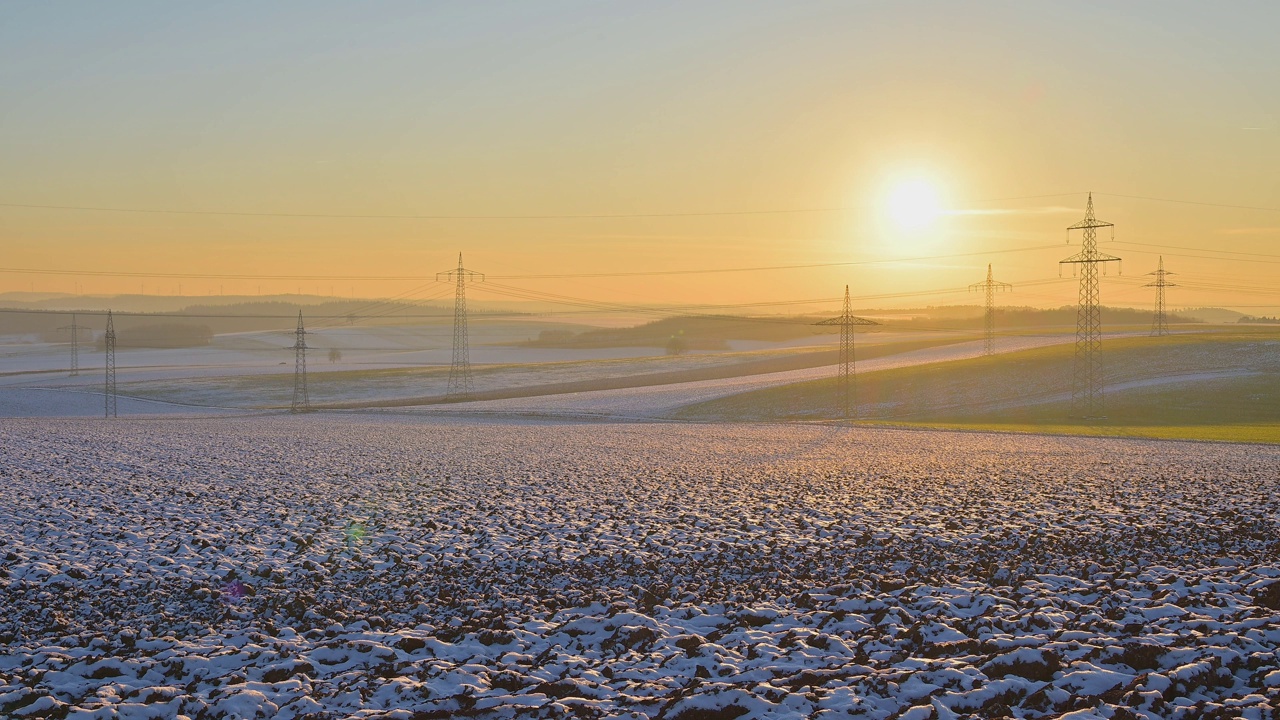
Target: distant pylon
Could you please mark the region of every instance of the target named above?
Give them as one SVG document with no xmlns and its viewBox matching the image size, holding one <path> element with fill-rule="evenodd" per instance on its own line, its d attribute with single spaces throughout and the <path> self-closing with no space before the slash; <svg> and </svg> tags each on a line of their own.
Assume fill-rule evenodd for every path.
<svg viewBox="0 0 1280 720">
<path fill-rule="evenodd" d="M 109 309 L 104 337 L 105 359 L 105 417 L 111 418 L 118 417 L 117 402 L 116 371 L 116 334 L 114 330 L 112 313 Z"/>
<path fill-rule="evenodd" d="M 294 385 L 291 412 L 298 413 L 310 411 L 309 397 L 307 385 L 306 368 L 306 354 L 307 346 L 305 340 L 306 332 L 301 309 L 298 315 L 298 322 L 295 334 L 295 370 Z"/>
<path fill-rule="evenodd" d="M 465 269 L 460 251 L 457 269 L 436 274 L 438 281 L 456 281 L 452 361 L 446 397 L 451 400 L 466 400 L 471 396 L 473 389 L 469 356 L 467 310 L 465 294 L 465 285 L 468 280 L 475 282 L 483 281 L 485 275 Z"/>
<path fill-rule="evenodd" d="M 985 329 L 984 344 L 984 355 L 992 355 L 994 351 L 995 325 L 995 315 L 994 294 L 996 290 L 1010 290 L 1013 285 L 993 280 L 992 267 L 989 263 L 987 276 L 984 282 L 973 284 L 969 286 L 970 291 L 981 289 L 985 290 L 985 306 L 984 325 Z"/>
<path fill-rule="evenodd" d="M 58 328 L 60 330 L 68 330 L 71 334 L 71 358 L 69 376 L 79 376 L 78 337 L 79 331 L 88 328 L 80 326 L 76 322 L 76 316 L 73 312 L 71 325 Z"/>
<path fill-rule="evenodd" d="M 1120 258 L 1099 252 L 1097 248 L 1097 227 L 1114 227 L 1113 224 L 1096 219 L 1090 192 L 1084 220 L 1069 227 L 1068 232 L 1078 229 L 1083 230 L 1082 251 L 1060 262 L 1060 266 L 1066 264 L 1078 265 L 1080 269 L 1077 328 L 1073 369 L 1071 416 L 1081 418 L 1100 417 L 1103 411 L 1104 387 L 1100 356 L 1101 336 L 1099 279 L 1099 266 L 1111 261 L 1120 261 Z"/>
<path fill-rule="evenodd" d="M 840 316 L 814 323 L 823 326 L 839 326 L 841 330 L 839 361 L 840 398 L 844 418 L 856 418 L 858 414 L 856 392 L 854 326 L 880 325 L 879 323 L 852 315 L 852 311 L 848 285 L 846 285 L 842 312 Z"/>
<path fill-rule="evenodd" d="M 1158 270 L 1146 274 L 1157 277 L 1155 281 L 1147 284 L 1142 287 L 1156 287 L 1156 293 L 1155 310 L 1151 334 L 1153 336 L 1164 336 L 1169 334 L 1166 309 L 1166 297 L 1165 288 L 1177 286 L 1173 283 L 1167 282 L 1166 277 L 1175 273 L 1164 270 L 1163 257 L 1159 256 Z"/>
</svg>

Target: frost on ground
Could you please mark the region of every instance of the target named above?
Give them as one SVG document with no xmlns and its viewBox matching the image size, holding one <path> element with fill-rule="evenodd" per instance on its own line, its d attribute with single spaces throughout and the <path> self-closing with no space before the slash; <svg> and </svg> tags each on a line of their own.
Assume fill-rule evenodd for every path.
<svg viewBox="0 0 1280 720">
<path fill-rule="evenodd" d="M 789 426 L 449 424 L 417 420 L 306 418 L 104 421 L 31 419 L 0 424 L 0 585 L 0 715 L 7 717 L 660 717 L 665 719 L 796 717 L 1275 717 L 1280 684 L 1279 448 Z"/>
</svg>

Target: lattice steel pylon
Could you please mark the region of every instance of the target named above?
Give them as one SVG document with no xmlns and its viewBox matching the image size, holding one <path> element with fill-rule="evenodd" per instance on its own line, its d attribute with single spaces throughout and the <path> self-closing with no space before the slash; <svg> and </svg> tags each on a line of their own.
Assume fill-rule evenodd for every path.
<svg viewBox="0 0 1280 720">
<path fill-rule="evenodd" d="M 841 330 L 839 357 L 840 402 L 844 418 L 856 418 L 858 414 L 856 394 L 856 374 L 854 327 L 861 326 L 879 325 L 879 323 L 853 315 L 852 311 L 848 285 L 846 285 L 842 312 L 840 316 L 814 323 L 821 326 L 839 326 Z"/>
<path fill-rule="evenodd" d="M 104 416 L 108 418 L 118 417 L 117 402 L 116 369 L 116 335 L 114 328 L 112 311 L 108 310 L 106 329 L 104 335 L 105 365 L 105 385 L 104 389 L 105 403 Z"/>
<path fill-rule="evenodd" d="M 485 275 L 465 269 L 463 265 L 462 254 L 460 251 L 456 270 L 437 273 L 437 281 L 456 281 L 452 361 L 447 390 L 446 399 L 460 401 L 469 399 L 473 391 L 471 371 L 469 357 L 467 310 L 465 292 L 466 281 L 482 282 Z"/>
<path fill-rule="evenodd" d="M 72 323 L 68 326 L 64 326 L 57 329 L 62 330 L 68 330 L 71 334 L 71 356 L 69 376 L 79 376 L 79 359 L 78 340 L 79 330 L 89 329 L 76 323 L 76 316 L 73 312 L 72 317 Z"/>
<path fill-rule="evenodd" d="M 306 371 L 306 354 L 307 346 L 305 340 L 306 333 L 301 309 L 298 315 L 298 323 L 295 332 L 295 373 L 291 412 L 295 413 L 310 412 L 310 407 Z"/>
<path fill-rule="evenodd" d="M 1165 277 L 1176 273 L 1164 270 L 1163 257 L 1159 256 L 1158 270 L 1146 274 L 1156 277 L 1156 280 L 1143 286 L 1156 288 L 1156 295 L 1155 308 L 1151 336 L 1164 336 L 1169 334 L 1166 309 L 1166 295 L 1165 288 L 1178 286 L 1176 284 L 1168 282 Z"/>
<path fill-rule="evenodd" d="M 1080 283 L 1079 287 L 1078 312 L 1072 387 L 1071 417 L 1093 418 L 1102 416 L 1104 401 L 1104 379 L 1102 373 L 1100 353 L 1101 339 L 1099 266 L 1111 261 L 1119 262 L 1120 258 L 1099 252 L 1097 248 L 1097 228 L 1115 226 L 1111 223 L 1096 219 L 1090 192 L 1084 219 L 1068 228 L 1068 243 L 1070 230 L 1083 230 L 1082 251 L 1060 262 L 1060 266 L 1070 264 L 1079 266 Z"/>
<path fill-rule="evenodd" d="M 986 281 L 969 285 L 970 292 L 981 289 L 985 290 L 984 341 L 984 355 L 992 355 L 994 351 L 995 327 L 995 313 L 994 294 L 996 290 L 1010 290 L 1013 285 L 993 280 L 992 267 L 989 263 Z"/>
</svg>

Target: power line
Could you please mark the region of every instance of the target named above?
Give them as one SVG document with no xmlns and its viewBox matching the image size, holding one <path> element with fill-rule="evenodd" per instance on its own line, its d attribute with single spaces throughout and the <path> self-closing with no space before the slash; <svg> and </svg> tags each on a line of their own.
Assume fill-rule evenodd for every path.
<svg viewBox="0 0 1280 720">
<path fill-rule="evenodd" d="M 1234 209 L 1240 209 L 1271 212 L 1280 212 L 1280 208 L 1216 203 L 1145 196 L 1111 193 L 1096 193 L 1103 196 L 1179 204 Z"/>
<path fill-rule="evenodd" d="M 713 211 L 610 213 L 550 214 L 360 214 L 261 212 L 210 210 L 184 210 L 149 208 L 130 208 L 91 206 L 14 203 L 0 203 L 0 207 L 31 209 L 146 214 L 254 217 L 345 219 L 446 220 L 530 220 L 671 218 L 803 214 L 841 212 L 866 209 L 866 206 L 842 206 L 803 208 Z M 1084 193 L 1073 192 L 973 200 L 974 203 L 999 202 L 1072 196 Z"/>
<path fill-rule="evenodd" d="M 493 275 L 493 279 L 514 280 L 625 277 L 727 273 L 784 270 L 905 263 L 930 260 L 951 259 L 1057 248 L 1057 244 L 995 250 L 910 257 L 906 258 L 866 260 L 802 264 L 709 269 L 657 271 L 526 275 Z"/>
<path fill-rule="evenodd" d="M 1132 241 L 1118 240 L 1114 240 L 1116 244 L 1144 247 L 1151 247 L 1164 249 L 1185 250 L 1196 252 L 1209 252 L 1225 254 L 1259 257 L 1280 258 L 1280 254 L 1259 253 L 1202 248 L 1193 248 L 1182 246 L 1176 246 L 1152 243 L 1144 243 Z"/>
<path fill-rule="evenodd" d="M 784 265 L 700 269 L 540 274 L 491 275 L 492 280 L 518 280 L 666 276 L 767 271 L 905 263 L 1022 252 L 1056 248 L 1056 244 L 981 251 L 895 258 Z M 332 280 L 361 281 L 413 281 L 432 280 L 425 276 L 396 276 L 292 275 L 213 274 L 193 273 L 160 273 L 129 271 L 110 271 L 21 268 L 0 268 L 0 273 L 110 277 L 128 277 L 190 279 L 309 281 Z"/>
<path fill-rule="evenodd" d="M 1202 255 L 1172 252 L 1163 252 L 1152 250 L 1135 250 L 1132 251 L 1144 254 L 1155 254 L 1159 255 L 1168 254 L 1174 257 L 1179 257 L 1193 259 L 1198 259 L 1233 262 L 1245 262 L 1257 264 L 1280 264 L 1280 259 L 1261 259 L 1258 257 L 1247 257 L 1237 258 L 1208 255 Z M 1135 244 L 1122 241 L 1114 241 L 1118 244 L 1129 245 Z M 1205 252 L 1224 252 L 1215 250 L 1205 250 Z M 1262 258 L 1275 256 L 1261 255 Z"/>
<path fill-rule="evenodd" d="M 350 213 L 310 213 L 267 211 L 191 210 L 156 208 L 136 208 L 57 204 L 15 203 L 0 203 L 0 207 L 24 209 L 141 214 L 282 218 L 422 220 L 544 220 L 682 218 L 830 213 L 864 210 L 869 206 L 828 206 L 824 207 L 670 212 L 518 214 L 413 214 Z M 1280 208 L 1200 201 L 1129 194 L 1100 192 L 1100 196 L 1199 206 L 1271 212 L 1280 212 Z M 969 201 L 974 204 L 1068 197 L 1086 193 L 1080 191 L 1073 192 L 977 199 Z"/>
<path fill-rule="evenodd" d="M 842 212 L 858 209 L 854 207 L 829 207 L 725 211 L 616 213 L 578 214 L 353 214 L 183 210 L 148 208 L 127 208 L 92 206 L 54 205 L 14 203 L 0 203 L 0 207 L 33 209 L 143 214 L 293 218 L 340 219 L 440 220 L 535 220 L 675 218 L 795 214 Z"/>
<path fill-rule="evenodd" d="M 403 292 L 385 299 L 370 301 L 358 306 L 346 314 L 345 318 L 349 324 L 354 322 L 355 318 L 367 320 L 406 316 L 396 313 L 407 305 L 421 305 L 445 296 L 448 291 L 442 292 L 429 293 L 427 289 L 435 285 L 435 280 Z M 321 324 L 320 328 L 330 328 L 336 326 L 337 321 L 330 317 L 330 322 Z M 417 297 L 413 302 L 406 302 L 412 297 L 425 292 L 425 296 Z"/>
<path fill-rule="evenodd" d="M 1280 288 L 1264 285 L 1249 285 L 1233 282 L 1228 278 L 1220 280 L 1205 279 L 1199 280 L 1194 278 L 1206 276 L 1198 275 L 1185 276 L 1181 284 L 1182 287 L 1209 290 L 1227 291 L 1247 293 L 1252 292 L 1270 294 L 1280 293 Z M 1140 277 L 1136 278 L 1124 277 L 1117 277 L 1112 280 L 1117 283 L 1138 287 L 1144 282 Z"/>
<path fill-rule="evenodd" d="M 478 313 L 478 319 L 612 313 L 628 313 L 666 317 L 677 315 L 722 318 L 726 316 L 709 311 L 800 305 L 819 305 L 839 300 L 839 298 L 817 298 L 739 303 L 648 306 L 599 301 L 487 282 L 483 287 L 489 292 L 502 297 L 576 307 L 580 310 L 540 312 L 518 311 L 492 311 Z M 115 315 L 162 320 L 209 319 L 242 320 L 293 320 L 295 315 L 252 314 L 120 312 Z M 442 319 L 452 316 L 447 313 L 417 314 L 385 312 L 363 315 L 350 314 L 315 316 L 321 319 L 333 321 L 328 327 L 337 327 L 340 321 L 378 319 Z M 957 287 L 921 291 L 873 294 L 853 296 L 853 300 L 861 301 L 923 297 L 965 293 L 967 288 Z M 55 310 L 20 308 L 0 308 L 0 313 L 46 315 L 68 315 L 74 312 L 89 315 L 104 315 L 103 311 L 81 310 Z M 739 318 L 747 322 L 803 324 L 805 320 L 750 316 Z M 1048 278 L 1022 283 L 1023 287 L 1059 284 L 1070 280 L 1062 278 Z M 446 295 L 452 289 L 447 289 L 436 297 Z"/>
</svg>

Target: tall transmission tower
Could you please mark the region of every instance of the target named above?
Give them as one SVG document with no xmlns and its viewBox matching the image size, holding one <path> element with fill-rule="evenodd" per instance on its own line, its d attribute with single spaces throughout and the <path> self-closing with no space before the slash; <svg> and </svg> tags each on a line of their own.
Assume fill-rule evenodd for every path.
<svg viewBox="0 0 1280 720">
<path fill-rule="evenodd" d="M 69 376 L 79 376 L 79 359 L 78 340 L 79 330 L 89 329 L 76 323 L 76 316 L 73 312 L 71 325 L 58 328 L 60 330 L 66 330 L 71 332 L 71 358 Z"/>
<path fill-rule="evenodd" d="M 482 282 L 485 275 L 464 269 L 462 255 L 460 251 L 456 270 L 437 273 L 437 281 L 456 281 L 452 361 L 447 390 L 446 399 L 459 401 L 469 399 L 473 390 L 469 355 L 467 310 L 465 292 L 466 282 Z"/>
<path fill-rule="evenodd" d="M 116 335 L 114 328 L 112 313 L 109 309 L 104 337 L 105 359 L 105 386 L 104 390 L 105 402 L 105 417 L 111 418 L 118 417 L 117 404 L 116 369 Z"/>
<path fill-rule="evenodd" d="M 1165 287 L 1176 287 L 1176 284 L 1167 281 L 1166 277 L 1175 273 L 1165 270 L 1162 256 L 1160 256 L 1157 270 L 1146 275 L 1156 276 L 1156 280 L 1142 287 L 1156 287 L 1155 310 L 1151 334 L 1153 336 L 1164 336 L 1169 334 L 1166 309 L 1166 296 Z"/>
<path fill-rule="evenodd" d="M 853 315 L 852 311 L 848 285 L 846 285 L 842 312 L 840 316 L 814 323 L 821 326 L 839 326 L 841 330 L 839 358 L 840 402 L 845 419 L 858 416 L 856 393 L 854 327 L 859 326 L 879 325 L 879 323 Z"/>
<path fill-rule="evenodd" d="M 989 263 L 986 280 L 980 283 L 976 283 L 969 286 L 970 292 L 981 289 L 985 290 L 985 306 L 984 325 L 985 329 L 984 344 L 984 355 L 992 355 L 994 351 L 995 327 L 995 313 L 994 296 L 996 290 L 1010 290 L 1013 285 L 993 280 L 992 267 Z"/>
<path fill-rule="evenodd" d="M 1083 230 L 1082 251 L 1060 262 L 1060 267 L 1066 263 L 1078 266 L 1080 275 L 1077 328 L 1073 369 L 1071 416 L 1082 418 L 1101 417 L 1103 410 L 1104 386 L 1100 354 L 1101 339 L 1099 267 L 1110 261 L 1120 262 L 1120 258 L 1099 252 L 1097 248 L 1097 228 L 1115 226 L 1111 223 L 1096 219 L 1090 192 L 1084 219 L 1068 228 L 1068 243 L 1070 230 Z"/>
<path fill-rule="evenodd" d="M 306 354 L 307 346 L 305 340 L 306 331 L 304 325 L 301 309 L 298 316 L 298 322 L 295 334 L 295 370 L 294 385 L 291 409 L 292 413 L 310 412 L 309 396 L 307 386 L 306 367 Z"/>
</svg>

